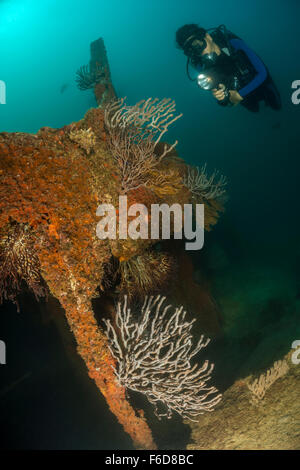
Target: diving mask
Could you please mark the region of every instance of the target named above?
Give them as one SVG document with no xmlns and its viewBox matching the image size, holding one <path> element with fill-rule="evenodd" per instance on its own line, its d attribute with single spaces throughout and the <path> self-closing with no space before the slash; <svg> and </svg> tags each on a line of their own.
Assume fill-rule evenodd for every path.
<svg viewBox="0 0 300 470">
<path fill-rule="evenodd" d="M 187 40 L 184 45 L 183 50 L 185 55 L 189 57 L 193 60 L 198 59 L 198 61 L 201 56 L 201 55 L 206 48 L 207 47 L 207 43 L 204 37 L 198 37 L 194 35 L 187 39 Z"/>
</svg>

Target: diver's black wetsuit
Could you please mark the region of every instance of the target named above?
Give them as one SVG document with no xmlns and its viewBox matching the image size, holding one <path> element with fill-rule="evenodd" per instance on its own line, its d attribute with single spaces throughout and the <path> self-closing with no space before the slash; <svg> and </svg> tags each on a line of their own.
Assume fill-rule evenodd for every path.
<svg viewBox="0 0 300 470">
<path fill-rule="evenodd" d="M 221 49 L 221 54 L 218 59 L 218 64 L 217 66 L 228 79 L 227 85 L 229 89 L 233 89 L 239 92 L 243 99 L 240 104 L 252 112 L 259 112 L 259 101 L 265 101 L 265 104 L 275 110 L 280 110 L 282 106 L 280 94 L 275 85 L 267 68 L 260 58 L 246 45 L 244 41 L 229 31 L 226 31 L 226 36 L 219 28 L 210 34 L 214 41 Z M 234 85 L 234 77 L 238 78 L 238 85 Z M 192 64 L 199 70 L 202 70 L 196 64 Z"/>
<path fill-rule="evenodd" d="M 243 99 L 243 100 L 239 103 L 250 111 L 255 112 L 259 112 L 259 102 L 264 101 L 266 105 L 270 107 L 275 110 L 279 110 L 282 108 L 281 99 L 279 92 L 268 71 L 267 72 L 267 77 L 265 81 L 255 90 Z"/>
</svg>

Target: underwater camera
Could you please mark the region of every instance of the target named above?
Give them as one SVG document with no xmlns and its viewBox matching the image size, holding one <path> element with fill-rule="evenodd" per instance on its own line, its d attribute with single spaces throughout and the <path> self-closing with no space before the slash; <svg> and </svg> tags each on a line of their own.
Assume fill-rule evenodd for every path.
<svg viewBox="0 0 300 470">
<path fill-rule="evenodd" d="M 200 72 L 197 77 L 196 80 L 199 87 L 204 90 L 208 90 L 217 89 L 222 83 L 227 88 L 232 89 L 236 89 L 238 85 L 237 77 L 228 77 L 223 73 L 216 67 L 211 67 Z"/>
<path fill-rule="evenodd" d="M 208 90 L 218 89 L 222 83 L 225 87 L 224 92 L 225 96 L 224 99 L 219 101 L 219 104 L 225 105 L 229 105 L 230 101 L 230 96 L 229 89 L 228 85 L 224 79 L 214 69 L 210 69 L 202 72 L 197 76 L 197 83 L 200 88 L 204 90 Z"/>
<path fill-rule="evenodd" d="M 200 88 L 204 90 L 211 90 L 217 88 L 218 88 L 221 83 L 221 82 L 220 78 L 218 74 L 212 73 L 212 71 L 206 71 L 208 72 L 203 72 L 198 75 L 197 78 L 197 83 Z"/>
<path fill-rule="evenodd" d="M 230 96 L 229 89 L 237 89 L 238 82 L 236 77 L 234 77 L 232 83 L 229 83 L 228 78 L 226 77 L 215 68 L 210 68 L 205 70 L 198 75 L 196 80 L 198 85 L 201 89 L 209 91 L 211 90 L 220 88 L 221 84 L 225 86 L 224 92 L 225 96 L 224 100 L 219 101 L 219 104 L 226 105 L 230 105 Z"/>
</svg>

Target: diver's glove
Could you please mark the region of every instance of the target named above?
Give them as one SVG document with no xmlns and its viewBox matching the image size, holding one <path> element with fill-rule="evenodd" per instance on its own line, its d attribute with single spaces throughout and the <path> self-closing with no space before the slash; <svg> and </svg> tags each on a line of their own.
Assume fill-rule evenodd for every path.
<svg viewBox="0 0 300 470">
<path fill-rule="evenodd" d="M 223 100 L 220 101 L 219 99 L 218 103 L 219 105 L 224 106 L 232 107 L 233 105 L 233 104 L 230 100 L 230 92 L 228 88 L 226 87 L 224 91 L 225 96 Z"/>
</svg>

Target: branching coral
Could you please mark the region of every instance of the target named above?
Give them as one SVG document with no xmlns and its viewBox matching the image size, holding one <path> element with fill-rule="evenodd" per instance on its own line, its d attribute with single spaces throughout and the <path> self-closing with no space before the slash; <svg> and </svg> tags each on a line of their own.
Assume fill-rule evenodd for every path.
<svg viewBox="0 0 300 470">
<path fill-rule="evenodd" d="M 69 136 L 71 140 L 77 143 L 89 154 L 94 147 L 96 143 L 96 137 L 90 127 L 89 129 L 85 129 L 75 130 L 71 131 Z"/>
<path fill-rule="evenodd" d="M 43 282 L 40 270 L 40 263 L 35 251 L 34 242 L 34 238 L 28 226 L 24 224 L 19 224 L 13 223 L 0 230 L 0 303 L 2 303 L 3 299 L 10 300 L 17 304 L 18 308 L 17 295 L 21 290 L 22 281 L 25 281 L 30 289 L 34 292 L 36 298 L 46 296 L 47 289 Z"/>
<path fill-rule="evenodd" d="M 168 288 L 176 272 L 176 261 L 173 256 L 167 253 L 150 250 L 140 255 L 133 257 L 127 261 L 120 262 L 119 272 L 121 280 L 119 287 L 119 291 L 124 294 L 126 294 L 130 297 L 144 298 L 145 295 L 157 293 Z"/>
<path fill-rule="evenodd" d="M 216 224 L 220 212 L 224 211 L 224 204 L 227 199 L 226 187 L 227 183 L 227 179 L 216 171 L 210 176 L 207 175 L 206 164 L 200 168 L 198 167 L 187 166 L 187 167 L 183 176 L 182 181 L 184 185 L 189 191 L 191 196 L 190 201 L 194 204 L 205 204 L 205 229 L 210 230 L 212 226 Z"/>
<path fill-rule="evenodd" d="M 122 306 L 120 302 L 118 305 L 116 322 L 118 329 L 113 326 L 110 320 L 106 320 L 106 334 L 110 342 L 109 346 L 113 355 L 117 362 L 115 373 L 118 383 L 129 389 L 143 393 L 154 406 L 156 414 L 159 418 L 163 416 L 170 418 L 174 410 L 183 417 L 194 421 L 198 415 L 208 411 L 212 411 L 221 399 L 221 395 L 217 393 L 216 388 L 207 384 L 214 366 L 207 361 L 200 367 L 196 364 L 192 367 L 191 360 L 199 351 L 207 346 L 209 339 L 204 340 L 203 334 L 196 346 L 192 346 L 193 338 L 190 332 L 195 319 L 191 321 L 185 321 L 186 313 L 182 307 L 176 308 L 173 314 L 169 314 L 170 305 L 163 307 L 165 297 L 146 297 L 138 321 L 135 321 L 131 310 L 127 305 L 127 296 Z M 163 410 L 158 407 L 161 403 Z"/>
<path fill-rule="evenodd" d="M 108 143 L 111 152 L 117 163 L 120 175 L 121 187 L 121 192 L 126 193 L 130 190 L 149 184 L 150 178 L 150 173 L 165 156 L 171 152 L 176 145 L 177 141 L 171 146 L 165 144 L 164 149 L 159 158 L 155 152 L 155 148 L 161 140 L 163 136 L 168 130 L 169 126 L 182 116 L 180 115 L 174 117 L 175 107 L 175 103 L 169 99 L 164 99 L 160 101 L 156 99 L 143 100 L 134 106 L 125 106 L 123 97 L 122 99 L 109 103 L 105 108 L 105 124 L 109 134 Z"/>
<path fill-rule="evenodd" d="M 262 374 L 256 379 L 251 383 L 247 383 L 247 385 L 252 394 L 251 401 L 253 404 L 257 404 L 262 401 L 265 396 L 266 391 L 271 387 L 274 382 L 283 376 L 288 372 L 289 368 L 288 363 L 285 360 L 281 361 L 276 361 L 272 367 L 264 374 Z"/>
<path fill-rule="evenodd" d="M 197 167 L 195 168 L 188 165 L 187 174 L 184 176 L 183 181 L 184 185 L 189 189 L 191 193 L 195 195 L 208 200 L 212 199 L 217 200 L 225 196 L 227 182 L 226 178 L 222 175 L 219 176 L 216 170 L 209 178 L 206 171 L 206 163 L 202 168 Z"/>
<path fill-rule="evenodd" d="M 103 38 L 99 38 L 91 43 L 90 50 L 91 58 L 88 66 L 83 66 L 77 71 L 76 78 L 77 85 L 79 89 L 84 90 L 94 88 L 95 97 L 99 106 L 102 107 L 111 100 L 116 98 L 116 94 L 111 80 L 110 69 L 106 50 Z"/>
<path fill-rule="evenodd" d="M 82 66 L 77 70 L 76 75 L 76 81 L 77 85 L 80 90 L 85 90 L 93 88 L 97 84 L 101 82 L 105 78 L 105 74 L 103 68 L 99 65 L 93 66 L 90 64 Z"/>
</svg>

